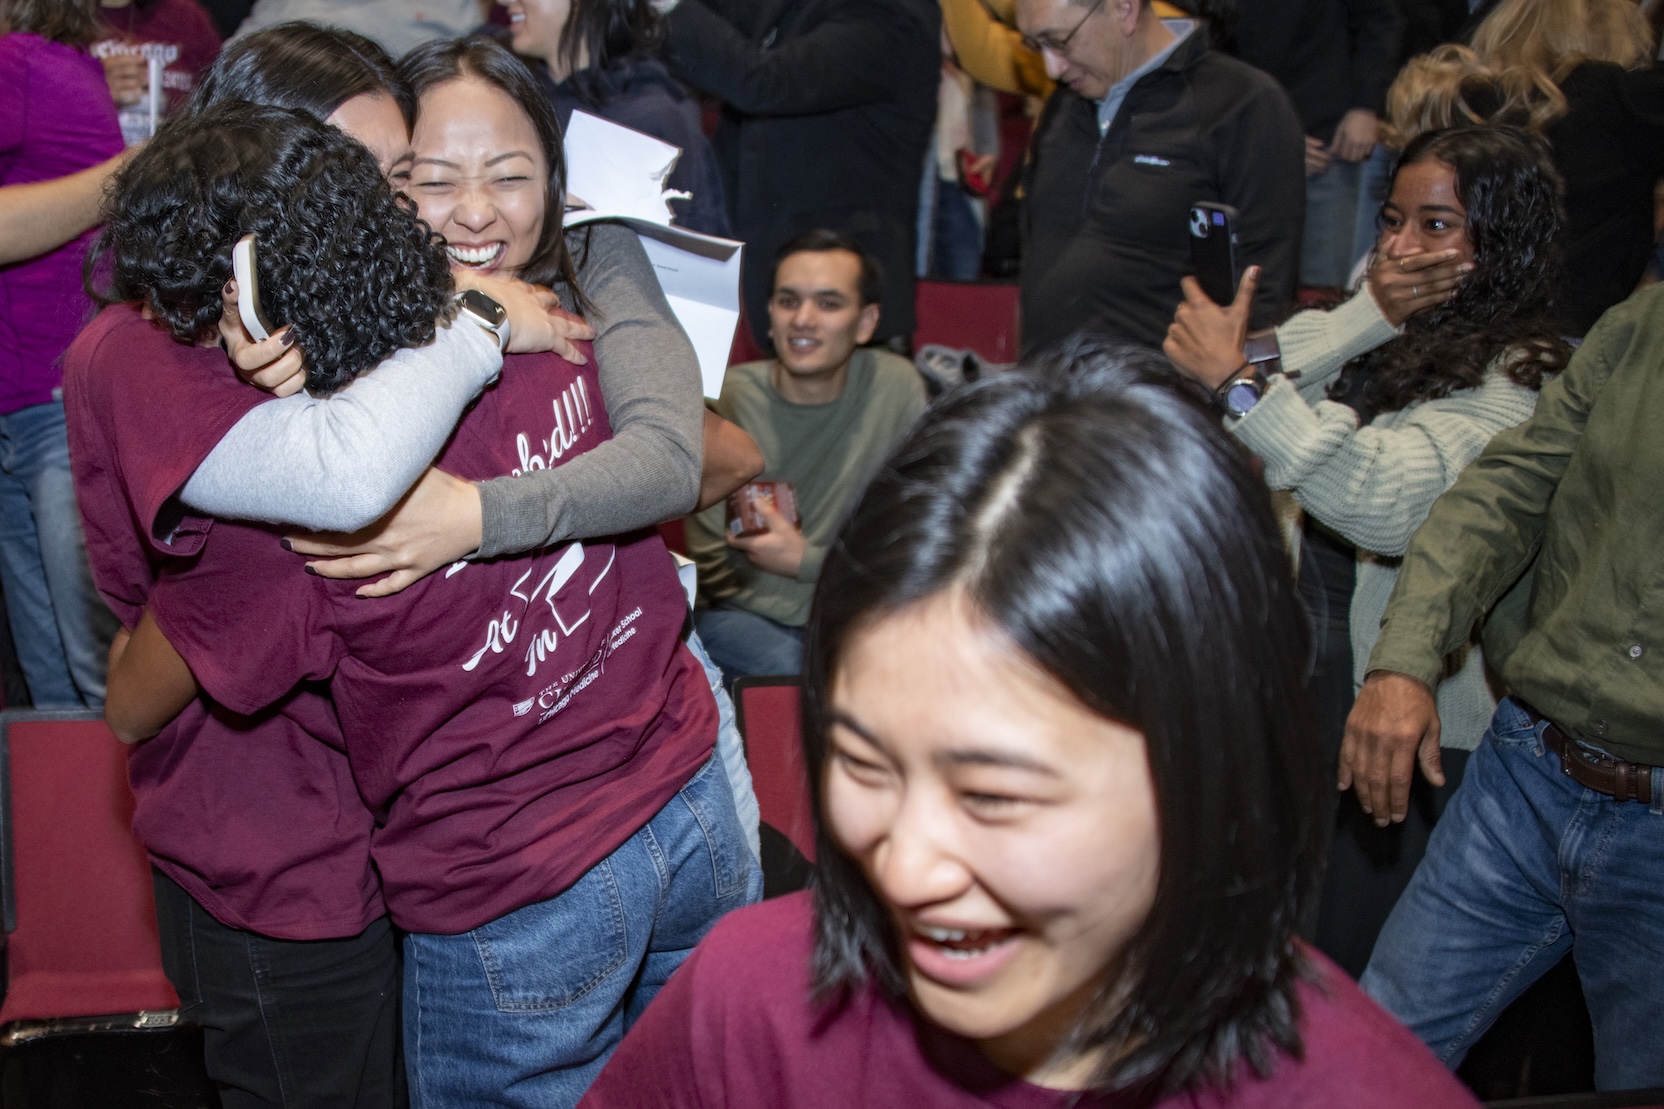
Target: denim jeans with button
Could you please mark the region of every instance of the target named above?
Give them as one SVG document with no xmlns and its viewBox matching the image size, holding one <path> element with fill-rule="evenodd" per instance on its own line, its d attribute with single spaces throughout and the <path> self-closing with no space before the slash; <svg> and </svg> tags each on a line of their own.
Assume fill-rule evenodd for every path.
<svg viewBox="0 0 1664 1109">
<path fill-rule="evenodd" d="M 62 402 L 51 402 L 0 415 L 0 584 L 4 587 L 13 641 L 35 708 L 98 708 L 104 701 L 108 649 L 118 624 L 94 587 L 87 560 L 73 486 Z"/>
<path fill-rule="evenodd" d="M 720 764 L 713 757 L 647 825 L 565 891 L 459 935 L 410 934 L 405 938 L 404 1047 L 413 1109 L 436 1109 L 485 1104 L 543 1109 L 575 1105 L 645 1007 L 720 916 L 760 898 L 762 879 L 734 811 L 733 792 Z"/>
<path fill-rule="evenodd" d="M 1594 1026 L 1597 1088 L 1608 1090 L 1664 1087 L 1664 798 L 1655 788 L 1653 805 L 1619 801 L 1581 786 L 1562 771 L 1560 758 L 1544 746 L 1542 730 L 1511 697 L 1499 705 L 1486 736 L 1468 761 L 1463 781 L 1430 838 L 1425 858 L 1382 932 L 1361 983 L 1368 993 L 1426 1043 L 1452 1069 L 1508 1005 L 1569 951 L 1575 959 Z"/>
</svg>

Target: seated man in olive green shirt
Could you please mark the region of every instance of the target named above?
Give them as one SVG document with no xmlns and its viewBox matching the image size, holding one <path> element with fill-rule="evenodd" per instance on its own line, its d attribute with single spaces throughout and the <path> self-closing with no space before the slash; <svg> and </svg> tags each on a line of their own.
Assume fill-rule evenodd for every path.
<svg viewBox="0 0 1664 1109">
<path fill-rule="evenodd" d="M 768 531 L 743 538 L 728 534 L 723 504 L 687 518 L 688 549 L 697 564 L 702 607 L 696 616 L 700 638 L 729 681 L 745 675 L 794 674 L 801 672 L 802 632 L 819 569 L 838 526 L 869 477 L 913 423 L 926 402 L 922 380 L 911 362 L 885 351 L 863 347 L 878 327 L 881 279 L 876 262 L 842 234 L 814 230 L 785 245 L 777 259 L 768 317 L 777 358 L 730 367 L 715 411 L 753 436 L 767 464 L 760 480 L 791 482 L 802 526 L 794 526 L 765 504 L 761 507 Z"/>
<path fill-rule="evenodd" d="M 1510 689 L 1427 846 L 1426 856 L 1381 933 L 1361 985 L 1453 1068 L 1508 1004 L 1568 952 L 1574 953 L 1594 1028 L 1598 1089 L 1664 1088 L 1664 435 L 1664 286 L 1653 286 L 1606 313 L 1559 377 L 1544 387 L 1533 418 L 1500 434 L 1435 505 L 1405 554 L 1341 752 L 1340 779 L 1381 822 L 1403 819 L 1414 764 L 1439 785 L 1437 714 L 1432 693 L 1451 652 L 1484 620 L 1484 653 Z"/>
</svg>

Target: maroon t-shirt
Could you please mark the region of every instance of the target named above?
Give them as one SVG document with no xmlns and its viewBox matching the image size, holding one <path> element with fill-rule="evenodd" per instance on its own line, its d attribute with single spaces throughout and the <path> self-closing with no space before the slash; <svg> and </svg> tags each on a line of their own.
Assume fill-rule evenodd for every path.
<svg viewBox="0 0 1664 1109">
<path fill-rule="evenodd" d="M 369 856 L 371 821 L 351 778 L 333 707 L 319 688 L 296 688 L 267 714 L 239 718 L 202 696 L 154 738 L 132 749 L 128 770 L 136 800 L 134 830 L 154 862 L 224 924 L 284 939 L 306 940 L 352 936 L 385 912 Z M 221 349 L 182 346 L 130 306 L 108 307 L 81 333 L 65 357 L 64 397 L 72 466 L 91 567 L 99 590 L 126 627 L 136 624 L 161 566 L 200 552 L 210 521 L 181 513 L 174 494 L 229 429 L 266 395 L 238 381 Z"/>
<path fill-rule="evenodd" d="M 393 920 L 408 931 L 457 934 L 564 890 L 649 821 L 711 756 L 718 712 L 701 668 L 680 640 L 687 607 L 672 560 L 656 532 L 570 543 L 511 558 L 454 564 L 388 599 L 359 600 L 355 583 L 314 578 L 261 527 L 216 522 L 197 560 L 168 567 L 152 593 L 151 612 L 209 694 L 236 712 L 255 713 L 291 695 L 298 681 L 329 681 L 357 784 L 377 823 L 372 848 Z M 542 353 L 508 357 L 501 377 L 464 416 L 438 465 L 469 480 L 560 465 L 611 437 L 593 360 L 583 368 Z"/>
<path fill-rule="evenodd" d="M 810 894 L 800 893 L 736 911 L 723 919 L 685 961 L 627 1036 L 581 1104 L 582 1109 L 673 1109 L 843 1109 L 854 1106 L 906 1109 L 1063 1109 L 1075 1106 L 1109 1108 L 1131 1102 L 1040 1088 L 1000 1072 L 973 1044 L 917 1019 L 909 1005 L 884 998 L 874 987 L 857 992 L 839 1009 L 815 1008 L 809 999 L 812 928 Z M 1474 1109 L 1479 1103 L 1420 1043 L 1320 954 L 1309 952 L 1319 980 L 1299 986 L 1305 1059 L 1282 1056 L 1269 1078 L 1244 1077 L 1226 1091 L 1187 1092 L 1162 1100 L 1155 1109 L 1309 1109 L 1412 1107 L 1416 1109 Z"/>
</svg>

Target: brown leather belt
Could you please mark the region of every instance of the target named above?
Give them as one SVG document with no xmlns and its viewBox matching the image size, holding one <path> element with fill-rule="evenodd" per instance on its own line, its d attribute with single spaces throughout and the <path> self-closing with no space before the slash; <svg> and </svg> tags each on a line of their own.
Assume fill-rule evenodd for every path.
<svg viewBox="0 0 1664 1109">
<path fill-rule="evenodd" d="M 1634 764 L 1589 750 L 1565 734 L 1556 724 L 1522 701 L 1520 705 L 1534 723 L 1547 722 L 1543 735 L 1546 746 L 1560 757 L 1563 773 L 1585 787 L 1622 801 L 1634 800 L 1646 805 L 1652 804 L 1654 767 Z"/>
</svg>

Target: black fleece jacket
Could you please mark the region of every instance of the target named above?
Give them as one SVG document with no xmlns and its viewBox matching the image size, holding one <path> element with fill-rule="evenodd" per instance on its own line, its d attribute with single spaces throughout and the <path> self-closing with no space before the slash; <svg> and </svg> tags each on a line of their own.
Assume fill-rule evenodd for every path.
<svg viewBox="0 0 1664 1109">
<path fill-rule="evenodd" d="M 1238 210 L 1238 266 L 1263 266 L 1252 318 L 1254 328 L 1272 325 L 1291 302 L 1298 264 L 1305 203 L 1304 142 L 1300 123 L 1284 91 L 1266 74 L 1208 48 L 1205 34 L 1195 30 L 1162 65 L 1134 83 L 1107 133 L 1099 138 L 1097 104 L 1062 86 L 1052 95 L 1038 125 L 1031 161 L 1025 170 L 1023 270 L 1021 276 L 1022 342 L 1029 351 L 1081 329 L 1158 348 L 1182 296 L 1179 279 L 1191 271 L 1187 210 L 1199 200 L 1227 203 Z"/>
</svg>

